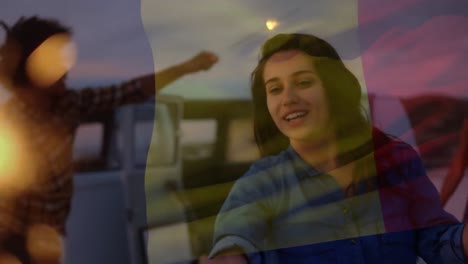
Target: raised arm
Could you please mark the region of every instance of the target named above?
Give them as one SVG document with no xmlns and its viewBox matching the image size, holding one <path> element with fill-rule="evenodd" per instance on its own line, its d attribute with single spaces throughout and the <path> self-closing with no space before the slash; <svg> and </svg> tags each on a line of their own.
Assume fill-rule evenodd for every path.
<svg viewBox="0 0 468 264">
<path fill-rule="evenodd" d="M 152 97 L 163 88 L 186 75 L 202 71 L 208 70 L 218 61 L 218 57 L 214 53 L 203 51 L 191 58 L 179 64 L 172 66 L 154 74 L 150 74 L 135 78 L 121 84 L 98 88 L 87 88 L 76 91 L 70 91 L 69 98 L 63 100 L 67 108 L 72 104 L 76 104 L 81 115 L 89 115 L 104 111 L 110 110 L 123 105 L 138 103 L 142 103 Z"/>
<path fill-rule="evenodd" d="M 191 74 L 202 71 L 206 71 L 212 68 L 213 65 L 217 63 L 218 57 L 214 53 L 206 51 L 202 51 L 193 57 L 179 64 L 174 65 L 167 68 L 154 74 L 149 74 L 138 78 L 135 80 L 139 80 L 144 88 L 147 94 L 152 94 L 157 93 L 168 85 L 180 78 L 186 75 Z"/>
</svg>

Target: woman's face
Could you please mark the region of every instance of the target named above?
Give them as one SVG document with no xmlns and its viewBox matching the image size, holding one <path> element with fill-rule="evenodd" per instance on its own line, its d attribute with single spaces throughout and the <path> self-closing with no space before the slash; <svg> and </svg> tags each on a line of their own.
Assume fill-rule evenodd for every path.
<svg viewBox="0 0 468 264">
<path fill-rule="evenodd" d="M 305 142 L 321 138 L 329 132 L 329 112 L 324 88 L 315 68 L 312 57 L 298 50 L 278 52 L 268 59 L 264 66 L 263 77 L 266 93 L 267 104 L 268 110 L 274 122 L 280 131 L 292 141 Z"/>
</svg>

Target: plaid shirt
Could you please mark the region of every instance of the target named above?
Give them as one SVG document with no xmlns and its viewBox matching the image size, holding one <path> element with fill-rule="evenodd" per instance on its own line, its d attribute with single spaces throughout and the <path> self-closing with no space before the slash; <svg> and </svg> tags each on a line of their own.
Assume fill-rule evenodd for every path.
<svg viewBox="0 0 468 264">
<path fill-rule="evenodd" d="M 28 171 L 34 175 L 20 175 L 33 178 L 33 184 L 14 198 L 2 197 L 0 192 L 0 232 L 22 233 L 28 225 L 35 223 L 44 223 L 52 226 L 64 235 L 65 225 L 70 209 L 73 187 L 73 171 L 72 155 L 74 136 L 80 120 L 96 113 L 111 110 L 122 105 L 142 102 L 153 95 L 145 92 L 139 81 L 130 81 L 117 86 L 104 87 L 99 89 L 66 90 L 60 97 L 56 99 L 51 111 L 44 111 L 25 103 L 17 97 L 12 98 L 2 107 L 3 121 L 15 125 L 15 134 L 20 134 L 27 152 L 23 152 L 22 159 L 25 166 L 33 169 Z"/>
</svg>

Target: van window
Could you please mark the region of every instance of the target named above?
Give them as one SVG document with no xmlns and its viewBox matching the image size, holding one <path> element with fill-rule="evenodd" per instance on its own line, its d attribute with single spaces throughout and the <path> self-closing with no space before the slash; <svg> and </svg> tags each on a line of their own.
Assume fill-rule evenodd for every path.
<svg viewBox="0 0 468 264">
<path fill-rule="evenodd" d="M 216 143 L 217 137 L 217 127 L 218 125 L 215 119 L 193 119 L 188 120 L 186 119 L 181 122 L 182 139 L 181 140 L 183 160 L 194 160 L 207 159 L 212 157 Z"/>
</svg>

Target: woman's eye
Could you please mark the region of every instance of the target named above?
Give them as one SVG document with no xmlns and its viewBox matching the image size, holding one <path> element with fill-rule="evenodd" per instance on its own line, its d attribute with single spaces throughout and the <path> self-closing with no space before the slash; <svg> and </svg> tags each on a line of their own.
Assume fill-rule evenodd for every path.
<svg viewBox="0 0 468 264">
<path fill-rule="evenodd" d="M 313 85 L 313 81 L 311 80 L 302 80 L 300 81 L 296 84 L 300 87 L 305 88 L 309 87 Z"/>
<path fill-rule="evenodd" d="M 280 92 L 281 90 L 281 88 L 279 87 L 271 87 L 273 88 L 269 88 L 269 93 L 272 94 L 276 94 Z"/>
</svg>

